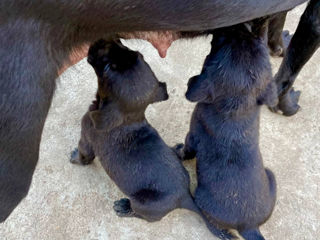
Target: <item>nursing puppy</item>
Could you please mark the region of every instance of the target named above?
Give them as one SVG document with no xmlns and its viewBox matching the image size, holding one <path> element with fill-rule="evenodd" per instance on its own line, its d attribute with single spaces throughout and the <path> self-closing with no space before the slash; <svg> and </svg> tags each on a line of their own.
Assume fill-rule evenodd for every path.
<svg viewBox="0 0 320 240">
<path fill-rule="evenodd" d="M 197 170 L 198 184 L 195 194 L 195 201 L 197 205 L 212 224 L 223 229 L 232 228 L 237 229 L 245 239 L 264 239 L 258 228 L 262 224 L 268 219 L 272 212 L 276 198 L 276 184 L 274 176 L 271 171 L 264 168 L 259 148 L 259 125 L 260 105 L 265 104 L 275 106 L 277 97 L 275 86 L 273 82 L 267 47 L 265 43 L 265 23 L 257 21 L 215 31 L 210 54 L 206 58 L 201 74 L 190 79 L 186 96 L 189 101 L 198 102 L 193 113 L 189 132 L 184 146 L 179 144 L 176 148 L 177 154 L 183 159 L 197 158 Z"/>
<path fill-rule="evenodd" d="M 92 104 L 82 120 L 81 137 L 78 148 L 72 154 L 71 163 L 90 164 L 97 155 L 102 165 L 109 176 L 128 197 L 115 202 L 114 209 L 117 215 L 123 217 L 137 217 L 152 221 L 159 220 L 172 210 L 178 208 L 184 208 L 198 212 L 189 191 L 189 175 L 172 149 L 168 147 L 153 127 L 149 125 L 145 117 L 145 111 L 148 105 L 157 102 L 167 100 L 168 96 L 165 83 L 159 82 L 141 54 L 130 50 L 117 42 L 107 42 L 100 40 L 89 49 L 88 61 L 94 68 L 98 77 L 98 86 L 97 100 Z"/>
</svg>

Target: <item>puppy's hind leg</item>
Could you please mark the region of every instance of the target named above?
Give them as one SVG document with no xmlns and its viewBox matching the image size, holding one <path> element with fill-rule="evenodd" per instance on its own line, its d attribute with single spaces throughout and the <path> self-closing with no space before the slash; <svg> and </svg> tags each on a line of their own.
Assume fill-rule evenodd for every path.
<svg viewBox="0 0 320 240">
<path fill-rule="evenodd" d="M 231 231 L 224 229 L 220 229 L 214 222 L 209 220 L 210 219 L 206 217 L 195 203 L 190 193 L 186 196 L 185 196 L 181 202 L 181 208 L 187 209 L 196 213 L 203 219 L 207 227 L 212 234 L 220 239 L 225 240 L 234 240 L 239 239 L 235 237 L 235 236 Z"/>
<path fill-rule="evenodd" d="M 176 145 L 172 148 L 173 150 L 181 160 L 190 160 L 196 157 L 196 152 L 195 147 L 194 140 L 193 136 L 189 133 L 186 138 L 185 144 L 183 144 L 181 143 Z"/>
<path fill-rule="evenodd" d="M 75 148 L 71 153 L 70 162 L 74 164 L 87 165 L 92 163 L 95 157 L 93 150 L 89 143 L 82 138 L 81 139 L 79 142 L 78 148 Z"/>
</svg>

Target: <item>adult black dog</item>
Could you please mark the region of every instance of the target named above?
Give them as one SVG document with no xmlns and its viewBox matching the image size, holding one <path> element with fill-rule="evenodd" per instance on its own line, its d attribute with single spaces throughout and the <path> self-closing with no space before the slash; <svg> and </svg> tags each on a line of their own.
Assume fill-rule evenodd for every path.
<svg viewBox="0 0 320 240">
<path fill-rule="evenodd" d="M 177 152 L 181 159 L 188 159 L 197 158 L 197 172 L 198 184 L 195 194 L 195 202 L 212 224 L 225 229 L 232 228 L 237 229 L 244 238 L 250 240 L 260 240 L 264 239 L 259 230 L 259 226 L 269 218 L 273 210 L 276 198 L 276 182 L 273 173 L 269 170 L 264 168 L 259 148 L 259 127 L 260 109 L 262 104 L 277 105 L 276 87 L 273 80 L 265 38 L 267 27 L 265 18 L 247 23 L 221 29 L 214 32 L 211 51 L 205 61 L 201 74 L 190 79 L 186 96 L 188 100 L 197 103 L 191 119 L 190 129 L 184 147 L 178 145 Z"/>
<path fill-rule="evenodd" d="M 124 32 L 158 30 L 187 31 L 194 31 L 212 29 L 235 24 L 269 14 L 290 9 L 307 0 L 258 0 L 254 1 L 240 0 L 227 1 L 219 0 L 196 1 L 192 0 L 169 0 L 155 1 L 135 0 L 115 1 L 111 0 L 77 1 L 57 0 L 59 1 L 41 0 L 28 1 L 22 0 L 0 0 L 0 54 L 1 58 L 0 73 L 0 215 L 0 222 L 4 221 L 23 198 L 27 194 L 37 162 L 39 153 L 39 145 L 44 124 L 51 102 L 55 87 L 55 81 L 59 71 L 71 62 L 70 55 L 85 44 L 90 43 L 113 32 Z"/>
</svg>

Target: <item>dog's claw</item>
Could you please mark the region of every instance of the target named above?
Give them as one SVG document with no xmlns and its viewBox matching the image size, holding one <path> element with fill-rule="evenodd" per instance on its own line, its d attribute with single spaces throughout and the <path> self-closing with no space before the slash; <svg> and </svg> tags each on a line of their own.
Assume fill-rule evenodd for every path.
<svg viewBox="0 0 320 240">
<path fill-rule="evenodd" d="M 123 198 L 119 200 L 114 202 L 114 204 L 113 208 L 117 216 L 122 217 L 128 217 L 132 216 L 133 212 L 131 208 L 130 201 L 130 200 L 126 198 Z"/>
</svg>

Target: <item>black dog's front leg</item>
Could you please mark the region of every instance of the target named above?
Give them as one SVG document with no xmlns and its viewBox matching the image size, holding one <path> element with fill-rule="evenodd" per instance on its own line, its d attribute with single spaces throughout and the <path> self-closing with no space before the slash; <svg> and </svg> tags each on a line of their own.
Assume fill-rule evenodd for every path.
<svg viewBox="0 0 320 240">
<path fill-rule="evenodd" d="M 300 92 L 295 92 L 292 87 L 298 74 L 302 68 L 318 48 L 320 44 L 320 0 L 311 0 L 301 18 L 300 22 L 287 50 L 283 61 L 278 72 L 275 77 L 279 93 L 279 105 L 275 108 L 270 109 L 274 112 L 281 110 L 285 116 L 289 116 L 294 115 L 299 109 L 298 103 Z"/>
</svg>

